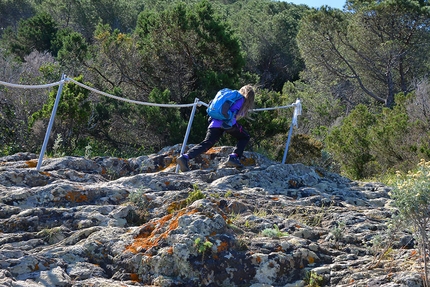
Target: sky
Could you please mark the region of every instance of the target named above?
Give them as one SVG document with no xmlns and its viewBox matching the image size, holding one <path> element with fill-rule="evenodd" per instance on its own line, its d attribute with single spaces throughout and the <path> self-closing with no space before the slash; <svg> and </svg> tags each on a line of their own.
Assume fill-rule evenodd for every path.
<svg viewBox="0 0 430 287">
<path fill-rule="evenodd" d="M 284 0 L 284 1 L 295 4 L 300 5 L 300 4 L 304 4 L 312 8 L 319 8 L 324 5 L 326 5 L 332 8 L 343 9 L 343 7 L 346 2 L 346 0 Z"/>
</svg>

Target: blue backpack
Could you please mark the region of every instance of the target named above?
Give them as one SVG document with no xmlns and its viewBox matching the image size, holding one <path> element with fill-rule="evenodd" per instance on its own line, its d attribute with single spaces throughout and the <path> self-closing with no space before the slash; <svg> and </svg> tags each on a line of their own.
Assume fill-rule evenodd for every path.
<svg viewBox="0 0 430 287">
<path fill-rule="evenodd" d="M 212 119 L 216 119 L 221 120 L 227 123 L 236 115 L 230 109 L 231 105 L 238 100 L 243 97 L 237 90 L 232 90 L 225 88 L 218 92 L 213 100 L 209 103 L 209 107 L 207 109 L 207 113 Z"/>
</svg>

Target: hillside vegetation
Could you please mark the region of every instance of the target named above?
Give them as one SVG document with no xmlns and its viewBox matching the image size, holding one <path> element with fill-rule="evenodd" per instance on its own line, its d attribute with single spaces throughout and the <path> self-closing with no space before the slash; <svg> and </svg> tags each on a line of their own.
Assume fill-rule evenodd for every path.
<svg viewBox="0 0 430 287">
<path fill-rule="evenodd" d="M 326 6 L 316 9 L 284 2 L 264 0 L 234 1 L 118 0 L 85 1 L 65 0 L 0 0 L 0 80 L 11 83 L 38 84 L 58 82 L 63 74 L 102 91 L 132 100 L 176 104 L 193 103 L 196 98 L 208 103 L 219 89 L 226 87 L 238 89 L 241 85 L 250 83 L 258 87 L 256 108 L 288 105 L 300 98 L 304 107 L 292 140 L 287 162 L 319 166 L 356 179 L 379 176 L 399 170 L 406 171 L 416 166 L 420 159 L 430 160 L 430 83 L 428 77 L 430 69 L 430 3 L 419 0 L 366 0 L 346 1 L 343 11 Z M 68 82 L 64 87 L 47 151 L 51 155 L 81 155 L 136 156 L 153 152 L 182 142 L 191 112 L 191 108 L 163 108 L 130 104 L 96 94 Z M 58 88 L 37 90 L 0 87 L 0 157 L 22 151 L 36 153 L 40 151 Z M 279 161 L 282 157 L 292 117 L 292 108 L 254 113 L 251 121 L 241 123 L 251 132 L 253 139 L 247 148 Z M 197 111 L 188 143 L 198 143 L 204 136 L 207 122 L 205 108 L 200 106 Z M 226 137 L 220 145 L 233 144 Z"/>
</svg>

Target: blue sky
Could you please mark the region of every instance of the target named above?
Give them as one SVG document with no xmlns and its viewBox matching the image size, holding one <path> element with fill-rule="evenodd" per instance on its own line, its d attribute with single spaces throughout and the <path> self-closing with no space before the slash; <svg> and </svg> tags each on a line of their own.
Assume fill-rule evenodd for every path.
<svg viewBox="0 0 430 287">
<path fill-rule="evenodd" d="M 310 7 L 316 8 L 320 8 L 321 6 L 326 5 L 330 7 L 335 8 L 342 9 L 344 5 L 346 2 L 346 0 L 282 0 L 284 1 L 295 4 L 300 5 L 300 4 L 304 4 Z"/>
</svg>

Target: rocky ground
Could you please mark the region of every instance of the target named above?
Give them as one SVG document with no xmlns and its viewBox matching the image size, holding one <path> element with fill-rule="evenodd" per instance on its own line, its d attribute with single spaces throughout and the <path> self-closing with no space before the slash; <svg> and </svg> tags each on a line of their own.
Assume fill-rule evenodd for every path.
<svg viewBox="0 0 430 287">
<path fill-rule="evenodd" d="M 156 154 L 129 159 L 106 157 L 87 158 L 77 157 L 45 158 L 39 172 L 35 169 L 39 155 L 22 153 L 0 158 L 0 286 L 103 286 L 108 287 L 131 286 L 367 286 L 422 286 L 422 265 L 412 236 L 408 231 L 387 229 L 388 223 L 395 211 L 388 194 L 389 188 L 379 183 L 353 181 L 321 169 L 300 164 L 283 164 L 273 162 L 258 154 L 246 152 L 242 161 L 246 168 L 239 170 L 222 166 L 232 147 L 218 147 L 192 161 L 192 171 L 185 173 L 175 173 L 175 160 L 179 153 L 180 146 L 166 148 Z"/>
</svg>

